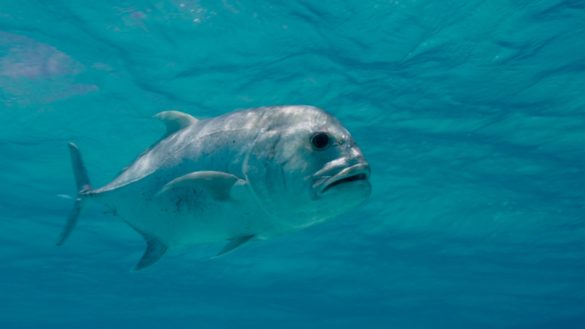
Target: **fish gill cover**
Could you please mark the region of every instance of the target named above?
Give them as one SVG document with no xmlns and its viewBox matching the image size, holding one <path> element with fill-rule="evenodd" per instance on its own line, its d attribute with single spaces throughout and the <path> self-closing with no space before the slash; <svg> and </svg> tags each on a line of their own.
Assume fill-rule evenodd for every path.
<svg viewBox="0 0 585 329">
<path fill-rule="evenodd" d="M 432 1 L 428 0 L 384 1 L 20 1 L 0 0 L 0 302 L 0 328 L 251 328 L 582 328 L 585 323 L 585 6 L 582 1 Z M 95 185 L 103 185 L 162 134 L 163 127 L 151 117 L 161 110 L 178 109 L 204 119 L 236 109 L 278 104 L 309 104 L 322 107 L 340 119 L 360 144 L 372 167 L 373 194 L 367 204 L 333 221 L 300 232 L 253 243 L 224 258 L 209 260 L 221 245 L 208 245 L 175 252 L 147 271 L 135 273 L 129 271 L 144 244 L 137 234 L 99 207 L 89 207 L 66 247 L 53 246 L 76 194 L 65 143 L 75 141 L 84 151 L 84 159 Z"/>
</svg>

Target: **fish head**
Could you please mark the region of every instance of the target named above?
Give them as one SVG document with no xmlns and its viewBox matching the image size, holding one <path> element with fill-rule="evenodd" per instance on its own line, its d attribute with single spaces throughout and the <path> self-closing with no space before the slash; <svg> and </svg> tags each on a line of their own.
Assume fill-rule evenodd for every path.
<svg viewBox="0 0 585 329">
<path fill-rule="evenodd" d="M 252 188 L 267 211 L 294 228 L 306 227 L 341 214 L 357 206 L 367 199 L 371 192 L 370 175 L 370 166 L 349 132 L 335 117 L 317 108 L 308 106 L 288 106 L 274 111 L 271 124 L 257 139 L 249 158 L 247 174 Z"/>
</svg>

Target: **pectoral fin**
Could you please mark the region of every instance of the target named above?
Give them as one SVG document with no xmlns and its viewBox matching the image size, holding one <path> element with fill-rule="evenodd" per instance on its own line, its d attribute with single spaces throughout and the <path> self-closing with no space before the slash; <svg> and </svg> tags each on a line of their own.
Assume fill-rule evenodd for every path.
<svg viewBox="0 0 585 329">
<path fill-rule="evenodd" d="M 197 171 L 177 178 L 164 185 L 156 196 L 175 196 L 180 197 L 191 196 L 197 198 L 208 198 L 217 201 L 226 201 L 238 199 L 242 192 L 241 189 L 246 185 L 245 181 L 240 179 L 233 175 L 224 172 L 212 171 Z"/>
<path fill-rule="evenodd" d="M 230 252 L 247 242 L 255 236 L 253 235 L 244 235 L 246 236 L 242 236 L 230 239 L 230 240 L 224 247 L 215 257 L 218 257 Z"/>
</svg>

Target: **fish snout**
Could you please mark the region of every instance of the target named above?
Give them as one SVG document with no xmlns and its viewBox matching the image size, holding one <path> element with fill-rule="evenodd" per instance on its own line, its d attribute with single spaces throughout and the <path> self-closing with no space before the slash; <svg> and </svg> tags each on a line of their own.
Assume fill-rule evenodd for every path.
<svg viewBox="0 0 585 329">
<path fill-rule="evenodd" d="M 363 157 L 351 159 L 352 161 L 346 161 L 343 166 L 336 166 L 325 172 L 320 172 L 316 174 L 317 177 L 314 176 L 314 182 L 313 187 L 318 194 L 324 194 L 329 190 L 338 186 L 345 185 L 349 185 L 355 183 L 366 183 L 369 187 L 369 179 L 371 172 L 370 166 Z"/>
</svg>

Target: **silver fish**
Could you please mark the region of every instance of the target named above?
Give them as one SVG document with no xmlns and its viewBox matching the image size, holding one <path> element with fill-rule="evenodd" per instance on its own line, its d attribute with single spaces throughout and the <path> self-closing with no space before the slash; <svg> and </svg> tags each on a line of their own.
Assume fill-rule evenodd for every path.
<svg viewBox="0 0 585 329">
<path fill-rule="evenodd" d="M 218 255 L 222 255 L 255 238 L 263 239 L 308 227 L 344 213 L 362 203 L 371 194 L 370 167 L 348 131 L 331 115 L 318 108 L 310 106 L 280 106 L 258 108 L 230 113 L 206 120 L 199 120 L 187 114 L 175 111 L 161 112 L 155 116 L 166 125 L 167 131 L 161 139 L 142 154 L 115 179 L 101 188 L 92 188 L 78 148 L 73 142 L 69 144 L 78 193 L 74 206 L 57 244 L 63 244 L 75 226 L 81 210 L 88 201 L 99 201 L 143 236 L 147 242 L 146 250 L 134 270 L 139 270 L 158 261 L 168 249 L 209 242 L 228 241 Z"/>
</svg>

